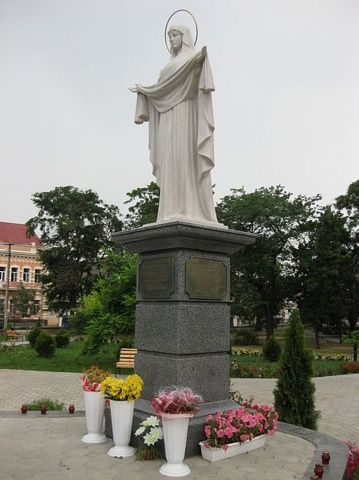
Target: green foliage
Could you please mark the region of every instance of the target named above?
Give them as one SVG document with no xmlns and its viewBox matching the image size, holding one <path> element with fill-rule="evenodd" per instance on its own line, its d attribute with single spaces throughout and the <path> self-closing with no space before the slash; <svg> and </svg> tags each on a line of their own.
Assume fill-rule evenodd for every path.
<svg viewBox="0 0 359 480">
<path fill-rule="evenodd" d="M 304 329 L 300 319 L 299 311 L 295 310 L 292 315 L 285 337 L 285 342 L 283 352 L 280 361 L 279 379 L 274 391 L 275 407 L 279 415 L 279 419 L 284 422 L 301 426 L 312 429 L 316 429 L 319 416 L 319 412 L 315 410 L 314 396 L 315 390 L 315 386 L 311 378 L 313 373 L 311 352 L 305 348 L 304 339 Z"/>
<path fill-rule="evenodd" d="M 336 200 L 336 205 L 339 210 L 345 211 L 349 224 L 350 229 L 352 236 L 356 239 L 357 243 L 359 240 L 358 236 L 359 232 L 359 179 L 349 185 L 348 189 L 346 194 L 339 196 Z"/>
<path fill-rule="evenodd" d="M 279 360 L 281 353 L 282 349 L 280 344 L 273 334 L 266 341 L 263 346 L 263 356 L 268 360 L 272 362 L 275 362 Z"/>
<path fill-rule="evenodd" d="M 359 179 L 351 184 L 349 186 L 346 194 L 338 197 L 336 200 L 336 206 L 341 212 L 345 214 L 346 222 L 346 226 L 350 239 L 348 264 L 347 273 L 349 277 L 349 281 L 347 281 L 347 292 L 346 301 L 348 313 L 348 318 L 350 326 L 350 330 L 355 330 L 357 319 L 359 315 Z"/>
<path fill-rule="evenodd" d="M 121 338 L 119 342 L 118 343 L 119 350 L 122 348 L 134 348 L 135 346 L 135 340 L 133 336 L 128 336 Z"/>
<path fill-rule="evenodd" d="M 57 348 L 65 348 L 69 345 L 70 339 L 70 334 L 64 330 L 60 330 L 56 333 L 55 338 L 56 349 Z"/>
<path fill-rule="evenodd" d="M 129 212 L 126 216 L 125 219 L 126 228 L 131 229 L 140 227 L 147 224 L 156 222 L 159 203 L 159 198 L 160 190 L 156 183 L 152 182 L 145 187 L 134 189 L 126 195 L 130 198 L 124 203 L 135 203 L 128 208 Z"/>
<path fill-rule="evenodd" d="M 282 186 L 266 188 L 260 188 L 251 193 L 247 193 L 242 189 L 234 189 L 231 194 L 223 198 L 217 207 L 219 221 L 234 229 L 249 232 L 257 235 L 257 239 L 254 245 L 240 251 L 232 256 L 231 263 L 231 295 L 234 299 L 232 313 L 251 319 L 264 320 L 268 338 L 273 332 L 275 324 L 274 316 L 277 315 L 283 302 L 294 293 L 293 288 L 293 278 L 295 271 L 295 265 L 293 261 L 293 251 L 295 246 L 300 243 L 310 229 L 319 208 L 317 203 L 321 196 L 312 197 L 298 196 L 293 198 L 292 194 L 285 191 Z"/>
<path fill-rule="evenodd" d="M 130 335 L 134 333 L 136 293 L 136 258 L 128 252 L 122 252 L 118 254 L 109 252 L 108 256 L 102 265 L 104 277 L 98 280 L 93 291 L 84 297 L 81 307 L 78 310 L 78 314 L 82 316 L 86 323 L 85 331 L 88 336 L 88 342 L 83 353 L 96 353 L 106 343 L 115 341 L 119 335 Z"/>
<path fill-rule="evenodd" d="M 94 354 L 82 355 L 83 341 L 75 341 L 70 343 L 68 347 L 64 349 L 57 349 L 52 357 L 47 358 L 39 356 L 35 350 L 26 345 L 17 347 L 6 347 L 0 348 L 0 368 L 43 371 L 70 372 L 76 372 L 80 374 L 94 364 L 102 365 L 101 367 L 114 373 L 115 371 L 115 364 L 118 359 L 117 352 L 117 344 L 115 343 L 104 346 L 99 353 Z"/>
<path fill-rule="evenodd" d="M 32 198 L 34 204 L 39 210 L 37 215 L 29 220 L 27 224 L 30 234 L 39 228 L 45 248 L 40 251 L 40 258 L 44 265 L 46 273 L 43 274 L 42 279 L 47 297 L 47 303 L 53 310 L 65 312 L 76 306 L 83 295 L 90 292 L 98 275 L 97 270 L 98 264 L 103 255 L 104 248 L 113 248 L 112 233 L 122 229 L 118 207 L 105 204 L 96 193 L 90 190 L 83 191 L 71 186 L 64 186 L 45 192 L 35 193 Z"/>
<path fill-rule="evenodd" d="M 236 332 L 234 340 L 234 345 L 245 346 L 254 345 L 258 345 L 259 343 L 258 338 L 253 330 L 254 329 L 247 328 L 243 328 Z"/>
<path fill-rule="evenodd" d="M 36 314 L 34 300 L 35 302 L 35 291 L 31 289 L 26 288 L 21 282 L 12 296 L 13 303 L 16 314 L 20 315 L 23 318 L 27 317 L 35 313 Z"/>
<path fill-rule="evenodd" d="M 41 328 L 39 325 L 35 325 L 30 331 L 27 337 L 28 340 L 31 347 L 34 348 L 37 340 L 38 335 L 42 332 Z"/>
<path fill-rule="evenodd" d="M 45 408 L 50 411 L 61 411 L 65 409 L 65 404 L 56 400 L 52 400 L 47 398 L 40 398 L 42 399 L 35 400 L 29 404 L 27 404 L 27 407 L 28 411 L 40 411 L 43 405 L 47 407 Z"/>
<path fill-rule="evenodd" d="M 298 277 L 302 291 L 299 305 L 304 322 L 312 325 L 316 333 L 317 344 L 319 348 L 319 333 L 325 325 L 333 327 L 337 332 L 341 332 L 341 321 L 347 311 L 346 306 L 348 263 L 348 244 L 349 240 L 348 233 L 345 227 L 345 220 L 339 213 L 333 212 L 330 207 L 326 207 L 318 220 L 309 236 L 308 242 L 299 246 L 297 251 L 298 269 Z"/>
<path fill-rule="evenodd" d="M 37 337 L 36 342 L 34 347 L 37 352 L 39 356 L 49 358 L 47 357 L 51 357 L 54 354 L 55 350 L 55 341 L 50 335 L 43 331 L 41 331 Z"/>
</svg>

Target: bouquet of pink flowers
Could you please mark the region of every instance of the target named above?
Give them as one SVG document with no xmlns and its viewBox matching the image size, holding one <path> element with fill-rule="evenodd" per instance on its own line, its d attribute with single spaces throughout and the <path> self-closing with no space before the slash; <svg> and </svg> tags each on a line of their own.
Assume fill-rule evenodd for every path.
<svg viewBox="0 0 359 480">
<path fill-rule="evenodd" d="M 189 413 L 195 414 L 199 409 L 199 404 L 202 400 L 201 396 L 197 395 L 189 387 L 175 387 L 162 390 L 158 394 L 151 402 L 152 407 L 158 416 L 160 416 L 164 413 L 174 414 Z"/>
<path fill-rule="evenodd" d="M 92 365 L 89 369 L 85 371 L 84 375 L 80 377 L 81 379 L 83 390 L 88 391 L 94 391 L 92 392 L 100 391 L 101 386 L 101 382 L 107 377 L 111 375 L 109 372 L 102 369 L 96 365 Z"/>
<path fill-rule="evenodd" d="M 263 434 L 272 434 L 277 430 L 278 414 L 273 408 L 267 405 L 253 405 L 251 408 L 255 411 L 251 412 L 244 407 L 240 407 L 236 409 L 225 412 L 219 412 L 215 415 L 209 415 L 206 420 L 204 431 L 206 439 L 205 448 L 223 448 L 225 451 L 228 447 L 228 443 L 243 442 Z"/>
</svg>

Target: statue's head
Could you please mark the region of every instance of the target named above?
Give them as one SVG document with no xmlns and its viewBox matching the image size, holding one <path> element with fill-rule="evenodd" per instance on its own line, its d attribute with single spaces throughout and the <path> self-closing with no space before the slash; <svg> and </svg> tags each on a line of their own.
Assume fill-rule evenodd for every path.
<svg viewBox="0 0 359 480">
<path fill-rule="evenodd" d="M 168 31 L 168 35 L 170 44 L 170 49 L 173 56 L 178 55 L 181 51 L 188 50 L 194 50 L 194 43 L 192 35 L 190 31 L 187 27 L 183 26 L 171 26 Z"/>
</svg>

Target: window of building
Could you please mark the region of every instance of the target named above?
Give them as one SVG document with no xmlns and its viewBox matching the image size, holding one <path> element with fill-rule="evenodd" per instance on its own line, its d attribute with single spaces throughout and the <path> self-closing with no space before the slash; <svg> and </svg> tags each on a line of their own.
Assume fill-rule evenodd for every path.
<svg viewBox="0 0 359 480">
<path fill-rule="evenodd" d="M 4 314 L 5 307 L 5 303 L 4 299 L 0 299 L 0 314 Z"/>
<path fill-rule="evenodd" d="M 16 267 L 11 267 L 11 280 L 9 281 L 13 282 L 17 282 L 18 280 L 18 268 Z"/>
<path fill-rule="evenodd" d="M 33 310 L 34 314 L 38 314 L 40 310 L 40 300 L 34 300 Z"/>
<path fill-rule="evenodd" d="M 10 313 L 11 315 L 15 315 L 16 311 L 16 305 L 14 301 L 12 300 L 14 299 L 10 299 L 9 305 Z"/>
<path fill-rule="evenodd" d="M 30 268 L 24 268 L 23 271 L 23 281 L 26 282 L 30 282 Z"/>
<path fill-rule="evenodd" d="M 41 270 L 39 269 L 35 269 L 35 283 L 40 283 L 41 281 Z"/>
<path fill-rule="evenodd" d="M 6 267 L 1 267 L 0 265 L 0 281 L 1 281 L 5 282 L 6 280 Z"/>
</svg>

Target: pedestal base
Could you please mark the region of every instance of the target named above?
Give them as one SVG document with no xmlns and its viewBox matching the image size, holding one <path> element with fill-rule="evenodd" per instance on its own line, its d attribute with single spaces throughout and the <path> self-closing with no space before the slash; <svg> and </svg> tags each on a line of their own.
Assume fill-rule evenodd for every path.
<svg viewBox="0 0 359 480">
<path fill-rule="evenodd" d="M 135 230 L 119 232 L 114 235 L 115 242 L 131 252 L 138 253 L 136 326 L 135 343 L 138 352 L 135 359 L 135 370 L 144 380 L 142 399 L 136 402 L 132 432 L 136 429 L 139 423 L 154 413 L 149 403 L 160 389 L 173 385 L 189 387 L 204 398 L 199 413 L 189 422 L 186 457 L 200 452 L 199 442 L 204 439 L 203 427 L 207 416 L 216 412 L 235 408 L 236 404 L 228 400 L 229 394 L 230 308 L 230 268 L 229 257 L 238 250 L 254 243 L 256 235 L 222 228 L 217 225 L 205 226 L 179 221 L 144 226 Z M 106 434 L 110 435 L 111 423 L 107 420 L 110 412 L 106 411 Z M 136 444 L 136 439 L 132 436 L 132 444 Z"/>
</svg>

